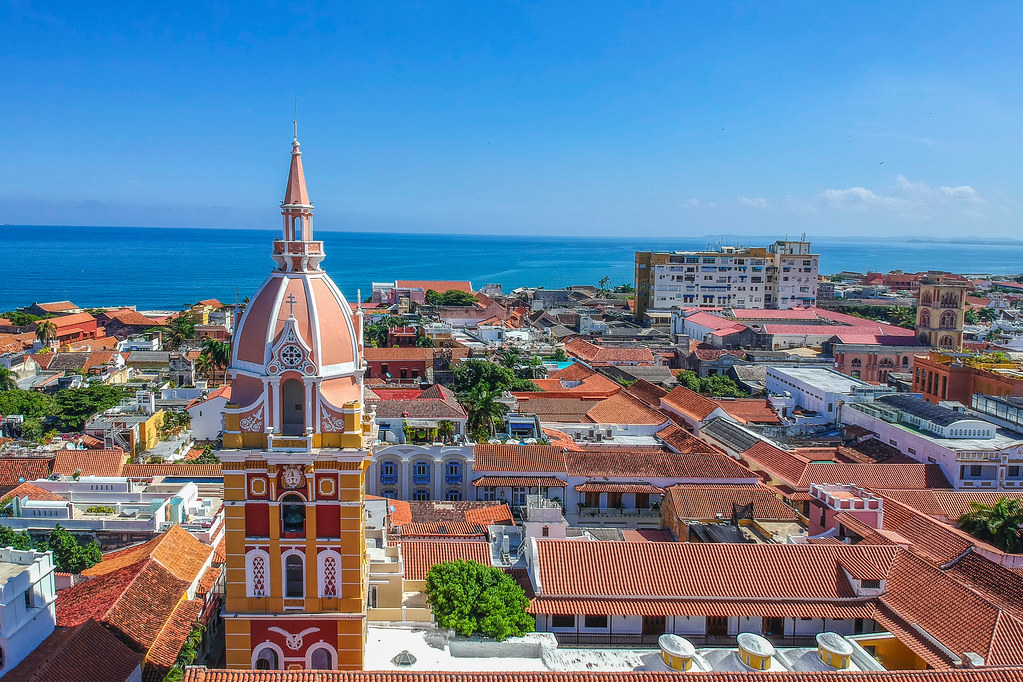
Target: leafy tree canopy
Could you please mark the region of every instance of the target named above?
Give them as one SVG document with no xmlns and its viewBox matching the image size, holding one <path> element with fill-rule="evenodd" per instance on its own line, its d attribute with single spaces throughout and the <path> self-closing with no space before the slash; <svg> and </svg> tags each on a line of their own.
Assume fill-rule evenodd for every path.
<svg viewBox="0 0 1023 682">
<path fill-rule="evenodd" d="M 55 569 L 62 572 L 79 573 L 102 560 L 102 556 L 98 543 L 93 541 L 83 546 L 76 538 L 58 523 L 45 539 L 34 542 L 27 533 L 18 533 L 5 526 L 0 526 L 0 546 L 8 546 L 23 550 L 34 549 L 43 552 L 52 550 Z"/>
<path fill-rule="evenodd" d="M 121 388 L 99 384 L 92 384 L 82 388 L 65 389 L 57 393 L 55 399 L 61 421 L 62 428 L 68 431 L 81 431 L 87 419 L 99 412 L 118 405 L 125 393 Z"/>
<path fill-rule="evenodd" d="M 451 289 L 443 293 L 431 289 L 426 292 L 426 303 L 433 306 L 459 306 L 463 307 L 474 306 L 478 302 L 476 296 L 471 293 L 463 291 Z"/>
<path fill-rule="evenodd" d="M 44 318 L 38 316 L 18 311 L 8 311 L 6 312 L 0 313 L 0 317 L 10 320 L 13 325 L 18 326 L 27 326 L 36 321 Z"/>
<path fill-rule="evenodd" d="M 40 419 L 57 413 L 57 406 L 53 398 L 49 395 L 33 391 L 28 391 L 16 389 L 0 392 L 0 415 L 6 415 L 21 414 L 30 419 Z"/>
<path fill-rule="evenodd" d="M 972 511 L 962 515 L 959 520 L 960 527 L 977 538 L 1010 553 L 1023 553 L 1023 502 L 1017 499 L 1002 498 L 990 506 L 975 502 L 970 504 Z"/>
<path fill-rule="evenodd" d="M 534 631 L 534 619 L 526 611 L 529 602 L 522 587 L 504 571 L 467 560 L 458 560 L 434 565 L 429 569 L 426 579 L 426 595 L 438 624 L 465 636 L 478 633 L 500 641 Z"/>
<path fill-rule="evenodd" d="M 741 389 L 728 377 L 719 374 L 701 378 L 694 372 L 690 370 L 684 370 L 677 375 L 678 382 L 692 391 L 717 397 L 747 397 L 747 393 Z"/>
</svg>

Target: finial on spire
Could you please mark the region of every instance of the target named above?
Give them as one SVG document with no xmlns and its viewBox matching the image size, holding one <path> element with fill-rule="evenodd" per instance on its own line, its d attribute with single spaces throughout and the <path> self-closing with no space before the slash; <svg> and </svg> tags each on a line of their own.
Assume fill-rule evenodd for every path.
<svg viewBox="0 0 1023 682">
<path fill-rule="evenodd" d="M 361 288 L 357 290 L 357 314 L 361 315 L 363 314 L 362 309 L 362 305 Z"/>
<path fill-rule="evenodd" d="M 299 143 L 297 137 L 297 114 L 298 100 L 296 96 L 295 101 L 295 109 L 293 121 L 293 128 L 294 132 L 293 143 L 293 147 L 297 150 Z"/>
</svg>

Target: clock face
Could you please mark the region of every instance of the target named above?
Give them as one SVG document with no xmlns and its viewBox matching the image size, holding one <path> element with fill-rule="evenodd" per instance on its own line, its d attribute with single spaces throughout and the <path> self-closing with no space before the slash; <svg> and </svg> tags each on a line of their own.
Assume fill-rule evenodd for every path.
<svg viewBox="0 0 1023 682">
<path fill-rule="evenodd" d="M 300 487 L 304 482 L 304 477 L 302 469 L 300 466 L 290 466 L 285 468 L 282 474 L 282 482 L 285 487 L 292 489 Z"/>
</svg>

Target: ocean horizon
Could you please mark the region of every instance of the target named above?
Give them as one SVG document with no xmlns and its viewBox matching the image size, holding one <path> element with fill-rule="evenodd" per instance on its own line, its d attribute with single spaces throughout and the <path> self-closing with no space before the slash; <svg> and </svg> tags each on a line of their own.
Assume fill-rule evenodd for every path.
<svg viewBox="0 0 1023 682">
<path fill-rule="evenodd" d="M 2 225 L 0 231 L 3 245 L 0 260 L 5 275 L 0 283 L 0 312 L 43 301 L 70 300 L 83 307 L 134 305 L 141 310 L 177 310 L 200 299 L 216 298 L 228 304 L 252 294 L 272 269 L 271 242 L 280 232 L 270 229 L 149 228 Z M 486 235 L 320 231 L 315 235 L 325 243 L 324 267 L 351 301 L 359 290 L 368 298 L 373 282 L 397 280 L 468 280 L 477 288 L 489 283 L 500 283 L 506 291 L 523 286 L 562 287 L 575 284 L 595 284 L 606 275 L 614 286 L 633 282 L 635 250 L 690 250 L 732 244 L 763 246 L 783 237 L 685 236 L 674 238 Z M 916 236 L 901 238 L 810 237 L 823 274 L 850 271 L 931 270 L 998 275 L 1019 273 L 1023 262 L 1023 242 L 923 241 Z"/>
</svg>

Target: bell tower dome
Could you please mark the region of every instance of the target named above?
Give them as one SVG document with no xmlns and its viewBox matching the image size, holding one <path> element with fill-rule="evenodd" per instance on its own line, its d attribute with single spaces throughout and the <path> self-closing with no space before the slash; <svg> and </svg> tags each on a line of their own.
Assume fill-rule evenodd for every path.
<svg viewBox="0 0 1023 682">
<path fill-rule="evenodd" d="M 297 133 L 293 141 L 287 187 L 282 205 L 283 235 L 272 243 L 273 270 L 252 297 L 236 328 L 230 365 L 231 401 L 225 408 L 222 450 L 218 453 L 223 464 L 227 561 L 225 624 L 228 668 L 242 669 L 361 669 L 365 639 L 366 589 L 366 557 L 363 517 L 365 472 L 376 437 L 373 415 L 363 410 L 363 376 L 362 315 L 353 313 L 341 290 L 322 269 L 323 243 L 313 239 L 313 206 L 308 197 Z"/>
</svg>

